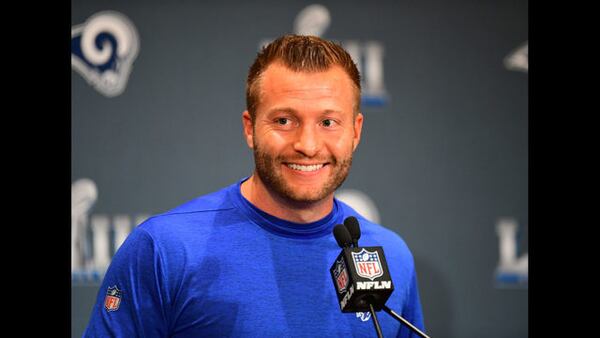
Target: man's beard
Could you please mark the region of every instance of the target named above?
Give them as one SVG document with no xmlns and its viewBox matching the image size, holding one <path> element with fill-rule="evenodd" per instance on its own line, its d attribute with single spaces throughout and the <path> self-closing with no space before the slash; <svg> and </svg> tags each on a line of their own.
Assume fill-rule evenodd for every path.
<svg viewBox="0 0 600 338">
<path fill-rule="evenodd" d="M 299 156 L 288 157 L 280 156 L 273 157 L 269 154 L 260 150 L 256 143 L 254 145 L 254 153 L 256 172 L 261 181 L 265 184 L 266 188 L 274 192 L 283 198 L 293 202 L 302 203 L 308 203 L 317 202 L 322 200 L 334 192 L 345 180 L 348 175 L 352 162 L 352 153 L 346 158 L 339 160 L 332 156 L 319 162 L 328 162 L 327 166 L 330 166 L 330 174 L 325 183 L 320 187 L 307 191 L 301 192 L 295 189 L 286 181 L 282 175 L 282 167 L 283 163 L 294 163 L 294 161 L 300 161 L 307 160 L 307 157 Z"/>
</svg>

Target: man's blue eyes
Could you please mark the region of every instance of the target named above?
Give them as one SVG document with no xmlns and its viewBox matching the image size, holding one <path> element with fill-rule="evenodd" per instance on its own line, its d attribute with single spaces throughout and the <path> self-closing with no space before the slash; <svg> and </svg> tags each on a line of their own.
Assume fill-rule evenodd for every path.
<svg viewBox="0 0 600 338">
<path fill-rule="evenodd" d="M 291 121 L 289 118 L 278 118 L 274 121 L 279 125 L 283 125 L 281 126 L 288 125 L 292 122 Z M 326 119 L 322 121 L 321 124 L 326 127 L 330 127 L 335 123 L 334 120 L 330 119 Z"/>
</svg>

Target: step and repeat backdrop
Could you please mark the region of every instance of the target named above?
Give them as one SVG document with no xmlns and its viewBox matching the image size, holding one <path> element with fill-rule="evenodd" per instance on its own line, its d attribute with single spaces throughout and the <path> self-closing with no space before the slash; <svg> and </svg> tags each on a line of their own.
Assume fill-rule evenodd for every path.
<svg viewBox="0 0 600 338">
<path fill-rule="evenodd" d="M 433 337 L 475 338 L 528 337 L 528 1 L 403 1 L 209 1 L 73 0 L 71 45 L 72 197 L 72 337 L 80 337 L 88 321 L 102 277 L 113 255 L 132 229 L 151 215 L 163 212 L 201 195 L 217 190 L 253 173 L 253 157 L 242 136 L 241 114 L 245 109 L 245 80 L 249 67 L 260 47 L 284 33 L 317 35 L 341 43 L 353 57 L 361 72 L 363 83 L 362 109 L 365 119 L 362 138 L 348 178 L 336 195 L 372 219 L 402 235 L 415 256 L 427 331 Z"/>
</svg>

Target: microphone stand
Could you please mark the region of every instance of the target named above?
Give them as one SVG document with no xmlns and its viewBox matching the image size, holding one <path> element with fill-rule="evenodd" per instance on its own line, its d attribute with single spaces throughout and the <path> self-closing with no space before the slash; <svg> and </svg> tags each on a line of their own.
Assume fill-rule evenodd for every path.
<svg viewBox="0 0 600 338">
<path fill-rule="evenodd" d="M 406 325 L 410 328 L 420 336 L 424 338 L 431 338 L 428 336 L 413 325 L 409 322 L 396 313 L 388 307 L 385 305 L 383 305 L 382 309 L 396 319 Z M 377 326 L 379 325 L 377 322 Z"/>
<path fill-rule="evenodd" d="M 377 333 L 378 338 L 383 338 L 382 332 L 377 318 L 376 313 L 372 304 L 370 302 L 369 305 L 371 316 L 373 318 L 373 322 Z"/>
<path fill-rule="evenodd" d="M 354 219 L 353 226 L 348 225 L 348 217 L 344 222 L 344 227 L 349 231 L 341 231 L 351 234 L 351 243 L 339 239 L 341 235 L 339 231 L 334 231 L 334 235 L 340 247 L 348 247 L 352 246 L 356 248 L 358 247 L 358 240 L 360 237 L 360 229 L 357 222 L 355 218 Z M 420 336 L 424 338 L 431 338 L 416 327 L 396 313 L 384 304 L 382 309 L 394 318 L 402 323 L 406 325 Z M 383 337 L 380 325 L 378 321 L 377 316 L 371 301 L 369 301 L 369 308 L 377 334 L 378 338 L 383 338 Z"/>
</svg>

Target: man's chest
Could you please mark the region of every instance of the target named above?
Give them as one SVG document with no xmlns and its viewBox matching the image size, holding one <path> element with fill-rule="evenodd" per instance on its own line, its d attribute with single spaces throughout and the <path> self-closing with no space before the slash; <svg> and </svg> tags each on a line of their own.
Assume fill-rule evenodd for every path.
<svg viewBox="0 0 600 338">
<path fill-rule="evenodd" d="M 250 260 L 237 267 L 238 263 L 226 262 L 219 267 L 213 266 L 211 276 L 196 274 L 190 277 L 191 281 L 183 283 L 190 286 L 180 296 L 177 302 L 178 309 L 173 312 L 179 315 L 174 320 L 173 331 L 181 333 L 180 337 L 203 336 L 264 336 L 292 337 L 337 336 L 368 336 L 374 333 L 373 324 L 368 314 L 341 313 L 327 264 L 309 264 L 299 265 L 297 261 L 292 262 L 254 261 Z M 388 326 L 392 333 L 397 329 L 397 325 L 391 321 Z"/>
</svg>

